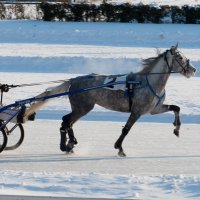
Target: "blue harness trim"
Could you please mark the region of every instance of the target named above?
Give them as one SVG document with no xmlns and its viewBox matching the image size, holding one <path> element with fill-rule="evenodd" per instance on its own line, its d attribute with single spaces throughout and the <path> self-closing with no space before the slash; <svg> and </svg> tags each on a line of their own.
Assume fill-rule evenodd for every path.
<svg viewBox="0 0 200 200">
<path fill-rule="evenodd" d="M 161 101 L 165 96 L 165 90 L 164 93 L 162 96 L 157 95 L 150 83 L 148 79 L 148 75 L 144 76 L 146 77 L 147 84 L 149 88 L 152 93 L 158 100 L 156 104 L 153 109 L 154 109 L 158 106 Z"/>
</svg>

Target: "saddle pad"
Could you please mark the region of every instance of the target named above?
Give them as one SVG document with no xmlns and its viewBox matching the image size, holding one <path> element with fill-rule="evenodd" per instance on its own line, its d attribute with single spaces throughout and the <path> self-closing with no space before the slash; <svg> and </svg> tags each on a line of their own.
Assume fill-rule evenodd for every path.
<svg viewBox="0 0 200 200">
<path fill-rule="evenodd" d="M 106 77 L 105 81 L 104 79 L 104 84 L 112 83 L 121 82 L 121 81 L 125 83 L 123 84 L 119 84 L 113 85 L 106 87 L 105 88 L 113 90 L 120 90 L 125 91 L 126 89 L 126 75 L 122 76 L 117 76 L 119 77 L 115 76 L 112 76 Z"/>
</svg>

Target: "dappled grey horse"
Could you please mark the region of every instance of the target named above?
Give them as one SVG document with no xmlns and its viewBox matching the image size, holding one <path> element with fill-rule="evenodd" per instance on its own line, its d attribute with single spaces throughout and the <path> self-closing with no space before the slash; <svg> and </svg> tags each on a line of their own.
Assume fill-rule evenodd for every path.
<svg viewBox="0 0 200 200">
<path fill-rule="evenodd" d="M 143 69 L 136 73 L 131 73 L 127 75 L 113 75 L 109 76 L 92 74 L 88 76 L 84 76 L 71 79 L 49 91 L 42 94 L 39 96 L 43 96 L 58 92 L 79 90 L 83 88 L 92 87 L 108 83 L 112 83 L 125 79 L 125 84 L 113 85 L 107 87 L 103 87 L 95 90 L 91 90 L 86 92 L 69 95 L 69 99 L 72 111 L 63 117 L 63 119 L 60 130 L 61 137 L 60 146 L 61 151 L 72 152 L 74 147 L 77 143 L 72 127 L 74 123 L 93 109 L 96 104 L 108 109 L 115 111 L 131 113 L 127 122 L 123 128 L 120 136 L 114 145 L 115 148 L 119 150 L 118 156 L 126 156 L 122 147 L 123 140 L 129 132 L 134 123 L 138 120 L 140 116 L 149 113 L 153 115 L 170 111 L 173 111 L 175 115 L 174 125 L 175 127 L 174 134 L 179 137 L 179 130 L 181 125 L 179 116 L 180 108 L 176 105 L 169 105 L 163 104 L 165 97 L 165 86 L 171 73 L 179 73 L 188 78 L 194 75 L 196 69 L 191 64 L 189 60 L 178 50 L 176 46 L 160 54 L 156 57 L 149 58 L 142 61 Z M 67 133 L 69 138 L 67 143 Z"/>
</svg>

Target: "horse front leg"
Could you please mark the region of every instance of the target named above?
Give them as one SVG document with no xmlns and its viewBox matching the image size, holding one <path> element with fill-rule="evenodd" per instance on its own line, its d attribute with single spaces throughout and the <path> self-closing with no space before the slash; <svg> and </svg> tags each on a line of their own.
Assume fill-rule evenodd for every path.
<svg viewBox="0 0 200 200">
<path fill-rule="evenodd" d="M 175 120 L 174 120 L 173 124 L 175 127 L 173 134 L 174 133 L 178 138 L 179 136 L 179 132 L 181 124 L 180 119 L 180 107 L 179 107 L 175 105 L 166 105 L 162 104 L 164 105 L 158 107 L 151 112 L 151 114 L 159 114 L 171 111 L 173 111 L 175 116 Z"/>
<path fill-rule="evenodd" d="M 175 126 L 174 133 L 178 138 L 179 136 L 179 132 L 181 124 L 180 119 L 180 107 L 179 107 L 175 105 L 170 105 L 169 106 L 168 105 L 169 111 L 173 111 L 175 115 L 175 119 L 173 125 Z"/>
<path fill-rule="evenodd" d="M 114 146 L 116 148 L 114 149 L 119 149 L 118 155 L 122 157 L 124 157 L 127 155 L 124 152 L 123 147 L 122 149 L 122 144 L 124 139 L 129 132 L 134 123 L 135 123 L 140 116 L 141 115 L 135 115 L 132 113 L 129 118 L 125 126 L 122 130 L 122 132 L 120 136 L 116 142 Z"/>
</svg>

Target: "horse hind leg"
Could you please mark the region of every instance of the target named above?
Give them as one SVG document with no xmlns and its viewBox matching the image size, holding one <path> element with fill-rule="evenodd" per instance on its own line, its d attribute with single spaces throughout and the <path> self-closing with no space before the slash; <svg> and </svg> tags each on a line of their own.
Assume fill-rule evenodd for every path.
<svg viewBox="0 0 200 200">
<path fill-rule="evenodd" d="M 75 137 L 74 136 L 74 132 L 72 126 L 78 119 L 79 118 L 74 116 L 73 112 L 69 114 L 64 116 L 63 119 L 63 121 L 61 125 L 60 132 L 61 137 L 60 144 L 60 149 L 61 151 L 65 151 L 69 153 L 73 151 L 74 145 L 76 145 L 78 143 Z M 67 133 L 69 138 L 68 144 L 67 141 Z"/>
<path fill-rule="evenodd" d="M 75 122 L 94 108 L 94 104 L 92 103 L 88 104 L 85 104 L 83 107 L 82 104 L 75 104 L 77 105 L 71 104 L 72 108 L 72 112 L 70 114 L 66 115 L 63 117 L 63 121 L 61 125 L 60 132 L 61 135 L 60 146 L 61 151 L 65 151 L 68 153 L 73 152 L 73 150 L 74 146 L 78 143 L 74 135 L 74 132 L 72 127 Z M 69 137 L 69 140 L 67 144 L 67 141 L 67 133 Z"/>
<path fill-rule="evenodd" d="M 74 146 L 78 144 L 78 143 L 75 137 L 74 138 L 74 133 L 72 127 L 68 127 L 70 128 L 67 128 L 67 131 L 69 138 L 68 144 L 66 146 L 66 152 L 69 153 L 67 152 L 72 153 L 73 153 L 73 150 Z"/>
</svg>

